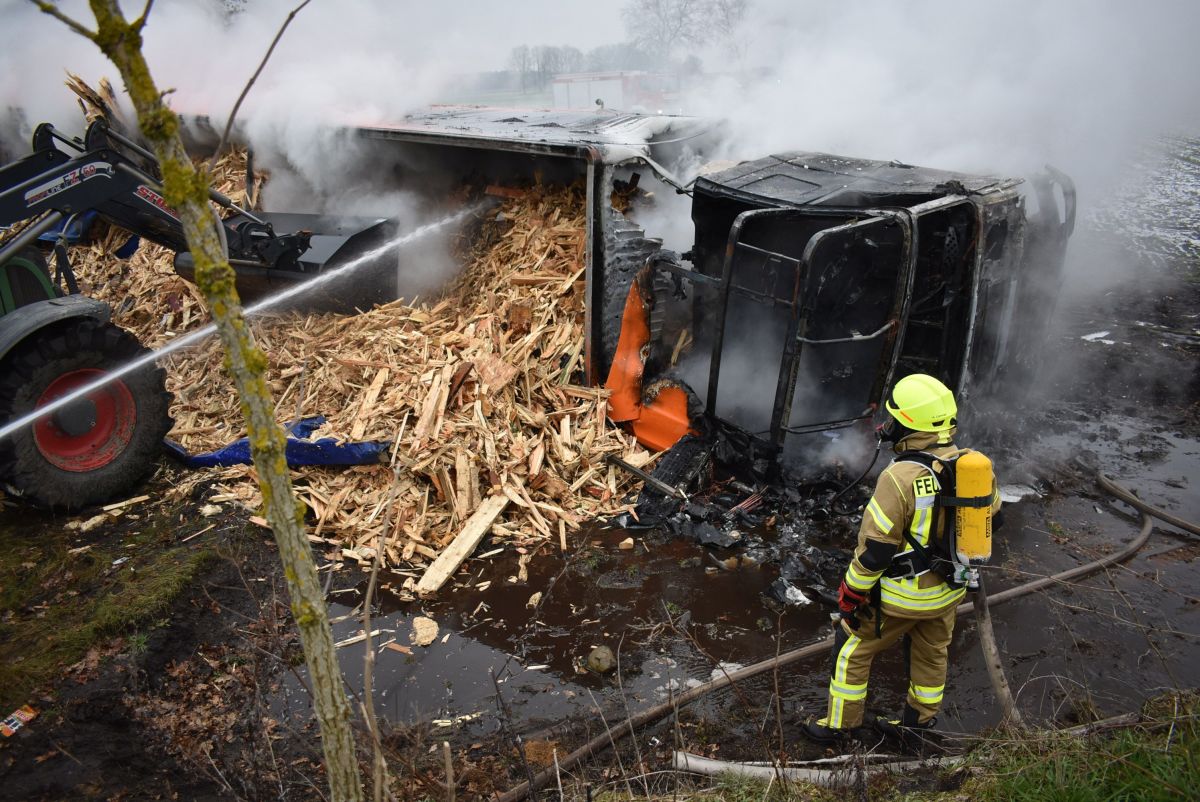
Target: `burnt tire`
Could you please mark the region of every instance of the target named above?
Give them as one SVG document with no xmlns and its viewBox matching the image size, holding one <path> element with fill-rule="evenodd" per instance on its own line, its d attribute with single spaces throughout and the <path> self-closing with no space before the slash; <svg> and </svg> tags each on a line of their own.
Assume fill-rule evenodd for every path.
<svg viewBox="0 0 1200 802">
<path fill-rule="evenodd" d="M 708 473 L 711 467 L 711 445 L 704 439 L 688 434 L 671 447 L 651 472 L 651 476 L 669 485 L 688 492 L 692 491 L 700 479 Z M 682 505 L 680 501 L 665 494 L 645 482 L 639 495 L 635 509 L 640 520 L 646 523 L 657 523 L 679 510 Z"/>
<path fill-rule="evenodd" d="M 102 502 L 132 490 L 154 467 L 171 423 L 164 371 L 151 363 L 110 383 L 62 409 L 22 428 L 0 441 L 0 478 L 10 491 L 41 506 L 72 509 Z M 149 352 L 131 334 L 111 324 L 79 318 L 28 339 L 9 354 L 0 370 L 0 421 L 9 422 Z"/>
</svg>

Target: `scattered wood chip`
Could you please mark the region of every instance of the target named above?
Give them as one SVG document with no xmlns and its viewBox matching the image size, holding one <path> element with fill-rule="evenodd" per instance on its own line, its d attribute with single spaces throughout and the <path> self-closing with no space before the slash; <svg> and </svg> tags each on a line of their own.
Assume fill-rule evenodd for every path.
<svg viewBox="0 0 1200 802">
<path fill-rule="evenodd" d="M 150 499 L 150 495 L 142 495 L 104 506 L 100 509 L 109 512 L 138 504 L 142 502 Z"/>
<path fill-rule="evenodd" d="M 439 630 L 438 624 L 432 619 L 420 615 L 413 620 L 413 626 L 411 636 L 411 641 L 414 645 L 424 647 L 433 643 L 437 638 Z"/>
<path fill-rule="evenodd" d="M 358 643 L 364 641 L 367 637 L 364 632 L 361 632 L 356 635 L 338 642 L 334 644 L 335 648 L 340 648 Z M 384 630 L 376 629 L 371 632 L 372 637 L 378 636 Z"/>
<path fill-rule="evenodd" d="M 109 516 L 103 514 L 99 514 L 82 522 L 79 526 L 79 530 L 85 533 L 93 530 L 109 520 Z"/>
<path fill-rule="evenodd" d="M 280 423 L 290 422 L 297 412 L 325 415 L 327 422 L 313 437 L 391 442 L 392 464 L 351 467 L 308 467 L 293 474 L 298 492 L 319 525 L 309 529 L 337 560 L 356 562 L 379 547 L 389 567 L 424 571 L 457 542 L 457 535 L 489 496 L 515 497 L 491 524 L 496 545 L 534 540 L 564 541 L 564 526 L 629 508 L 621 502 L 636 480 L 602 468 L 604 455 L 614 453 L 637 465 L 650 458 L 629 435 L 606 421 L 607 390 L 570 384 L 583 357 L 585 298 L 580 282 L 586 263 L 585 185 L 493 188 L 504 204 L 453 247 L 463 269 L 451 284 L 419 302 L 395 301 L 355 315 L 290 312 L 253 317 L 247 324 L 269 358 L 267 381 L 275 395 Z M 211 320 L 197 288 L 174 273 L 172 251 L 146 242 L 126 264 L 110 255 L 127 235 L 116 230 L 72 251 L 80 291 L 112 305 L 114 323 L 132 332 L 144 345 L 156 349 Z M 236 391 L 223 369 L 220 344 L 214 339 L 163 357 L 175 424 L 170 436 L 192 452 L 214 450 L 246 434 L 242 422 L 228 412 L 238 408 Z M 181 499 L 216 479 L 218 492 L 207 499 L 208 505 L 235 504 L 251 512 L 251 522 L 268 529 L 254 467 L 245 465 L 194 471 L 167 492 Z M 245 152 L 233 152 L 219 158 L 213 188 L 244 201 Z M 110 505 L 112 514 L 148 499 L 144 496 Z"/>
</svg>

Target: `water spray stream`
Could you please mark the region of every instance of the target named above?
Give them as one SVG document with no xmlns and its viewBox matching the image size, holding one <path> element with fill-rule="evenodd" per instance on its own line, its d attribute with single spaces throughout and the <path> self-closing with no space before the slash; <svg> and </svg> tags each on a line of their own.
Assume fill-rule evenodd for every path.
<svg viewBox="0 0 1200 802">
<path fill-rule="evenodd" d="M 383 255 L 484 210 L 492 202 L 486 202 L 471 206 L 431 223 L 421 226 L 374 249 L 335 269 L 324 271 L 310 280 L 293 286 L 244 308 L 244 314 L 247 318 L 348 274 Z M 47 415 L 166 355 L 199 342 L 216 332 L 216 325 L 211 323 L 135 360 L 108 372 L 104 376 L 50 402 L 0 428 L 0 440 Z"/>
</svg>

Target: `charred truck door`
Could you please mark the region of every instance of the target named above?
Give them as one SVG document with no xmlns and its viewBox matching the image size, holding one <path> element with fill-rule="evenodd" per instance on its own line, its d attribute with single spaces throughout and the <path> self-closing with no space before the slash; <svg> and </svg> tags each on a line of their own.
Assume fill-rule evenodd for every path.
<svg viewBox="0 0 1200 802">
<path fill-rule="evenodd" d="M 849 426 L 871 414 L 879 384 L 892 368 L 897 321 L 909 276 L 911 232 L 905 217 L 889 212 L 871 212 L 862 220 L 850 209 L 823 210 L 758 210 L 739 215 L 730 231 L 709 351 L 706 410 L 744 438 L 748 438 L 769 455 L 791 461 L 812 447 L 821 433 Z"/>
</svg>

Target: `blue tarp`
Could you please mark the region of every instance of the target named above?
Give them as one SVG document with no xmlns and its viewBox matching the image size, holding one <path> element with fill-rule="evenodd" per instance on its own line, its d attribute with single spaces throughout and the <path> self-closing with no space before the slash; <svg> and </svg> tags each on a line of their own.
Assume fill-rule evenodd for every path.
<svg viewBox="0 0 1200 802">
<path fill-rule="evenodd" d="M 379 463 L 390 443 L 385 441 L 349 442 L 340 443 L 332 437 L 313 441 L 307 438 L 327 420 L 322 416 L 313 416 L 302 420 L 288 427 L 285 455 L 289 467 L 320 465 L 354 465 Z M 170 440 L 163 440 L 167 450 L 186 465 L 195 468 L 248 464 L 252 462 L 248 439 L 242 438 L 215 451 L 191 455 L 181 445 Z"/>
<path fill-rule="evenodd" d="M 39 241 L 55 244 L 68 221 L 71 225 L 66 228 L 65 242 L 69 245 L 75 245 L 85 241 L 85 236 L 90 230 L 98 215 L 95 210 L 88 210 L 61 221 L 46 232 L 39 236 Z M 140 244 L 140 237 L 131 234 L 124 244 L 114 252 L 114 256 L 121 259 L 127 259 L 133 256 Z"/>
</svg>

